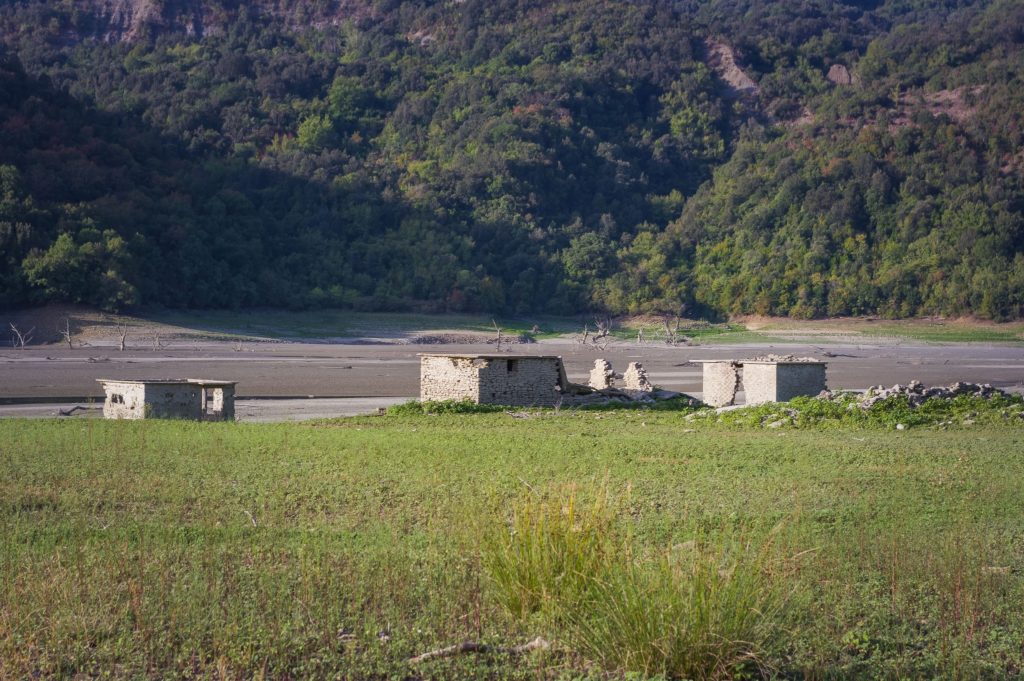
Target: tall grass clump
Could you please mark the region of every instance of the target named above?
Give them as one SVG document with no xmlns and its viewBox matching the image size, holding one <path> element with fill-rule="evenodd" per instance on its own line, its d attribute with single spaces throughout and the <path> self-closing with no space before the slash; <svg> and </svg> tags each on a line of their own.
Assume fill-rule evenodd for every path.
<svg viewBox="0 0 1024 681">
<path fill-rule="evenodd" d="M 575 604 L 588 590 L 591 576 L 599 573 L 608 563 L 617 548 L 613 536 L 615 519 L 607 494 L 599 495 L 593 502 L 581 508 L 575 489 L 565 495 L 543 496 L 532 494 L 514 506 L 509 526 L 490 530 L 483 538 L 483 564 L 495 586 L 498 600 L 514 617 L 525 618 L 537 612 L 552 610 L 557 604 L 563 607 Z"/>
<path fill-rule="evenodd" d="M 757 540 L 729 535 L 715 542 L 690 541 L 670 549 L 638 554 L 606 494 L 588 506 L 580 504 L 573 490 L 563 497 L 547 498 L 532 494 L 516 503 L 510 527 L 497 531 L 483 543 L 484 564 L 499 601 L 511 614 L 545 628 L 545 634 L 606 669 L 669 678 L 704 680 L 730 678 L 747 673 L 758 674 L 771 667 L 770 648 L 779 630 L 784 593 L 780 571 L 776 570 L 771 536 Z"/>
</svg>

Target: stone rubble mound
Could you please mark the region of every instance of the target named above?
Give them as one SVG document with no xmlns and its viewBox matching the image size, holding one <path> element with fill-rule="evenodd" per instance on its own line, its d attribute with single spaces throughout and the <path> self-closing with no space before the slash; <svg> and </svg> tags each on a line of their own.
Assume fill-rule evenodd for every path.
<svg viewBox="0 0 1024 681">
<path fill-rule="evenodd" d="M 866 409 L 893 396 L 905 397 L 912 408 L 916 408 L 929 399 L 950 399 L 962 395 L 974 396 L 989 399 L 998 396 L 1007 396 L 1005 392 L 988 384 L 977 384 L 966 382 L 957 382 L 947 386 L 938 386 L 928 387 L 915 380 L 905 385 L 896 384 L 888 388 L 881 385 L 871 387 L 862 395 L 858 399 L 861 406 Z M 837 399 L 841 393 L 826 391 L 819 396 L 826 399 Z"/>
<path fill-rule="evenodd" d="M 816 363 L 821 361 L 813 357 L 800 357 L 793 355 L 788 355 L 769 354 L 752 357 L 740 362 L 797 362 Z"/>
</svg>

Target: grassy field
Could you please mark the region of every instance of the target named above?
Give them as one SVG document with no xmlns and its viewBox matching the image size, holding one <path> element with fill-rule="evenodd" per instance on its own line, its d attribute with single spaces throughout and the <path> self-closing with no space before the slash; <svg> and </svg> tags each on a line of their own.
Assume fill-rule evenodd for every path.
<svg viewBox="0 0 1024 681">
<path fill-rule="evenodd" d="M 683 669 L 638 656 L 663 644 L 634 636 L 690 617 L 697 601 L 736 609 L 739 575 L 769 578 L 775 604 L 759 623 L 772 626 L 752 658 L 725 673 L 746 678 L 1015 678 L 1024 667 L 1024 430 L 1017 415 L 1002 409 L 897 431 L 886 421 L 831 427 L 760 428 L 768 413 L 697 419 L 685 412 L 552 412 L 382 416 L 295 425 L 268 425 L 0 420 L 0 678 L 580 678 L 607 678 L 627 669 Z M 555 554 L 578 556 L 587 570 L 617 570 L 629 579 L 603 579 L 587 587 L 605 595 L 548 615 L 545 607 L 523 608 L 507 577 Z M 515 646 L 540 635 L 552 642 L 550 650 L 516 657 L 467 655 L 410 665 L 413 655 L 465 640 Z M 733 557 L 730 569 L 680 573 L 670 568 L 677 553 Z M 516 542 L 560 538 L 573 546 L 524 556 Z M 752 568 L 734 548 L 742 543 L 770 556 Z M 530 509 L 548 509 L 550 524 L 528 522 Z M 557 525 L 568 503 L 579 505 L 579 518 Z M 565 585 L 539 591 L 543 600 Z"/>
</svg>

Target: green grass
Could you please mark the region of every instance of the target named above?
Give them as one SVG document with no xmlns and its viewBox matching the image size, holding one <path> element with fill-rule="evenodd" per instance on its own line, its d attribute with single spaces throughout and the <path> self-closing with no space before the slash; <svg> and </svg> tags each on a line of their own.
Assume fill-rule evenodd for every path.
<svg viewBox="0 0 1024 681">
<path fill-rule="evenodd" d="M 1024 666 L 1024 427 L 997 409 L 944 430 L 932 420 L 900 432 L 884 422 L 802 424 L 768 429 L 758 420 L 692 418 L 692 411 L 537 411 L 518 419 L 504 413 L 387 416 L 275 425 L 0 420 L 0 678 L 52 677 L 177 678 L 481 678 L 612 677 L 631 668 L 672 672 L 684 667 L 657 662 L 636 666 L 635 650 L 687 650 L 682 633 L 702 590 L 686 592 L 672 557 L 697 546 L 700 555 L 721 562 L 743 547 L 771 546 L 782 603 L 777 637 L 758 643 L 757 663 L 743 672 L 788 678 L 1015 678 Z M 610 528 L 595 538 L 616 548 L 601 585 L 625 596 L 586 601 L 574 620 L 509 606 L 486 552 L 527 495 L 555 498 L 570 487 L 587 503 L 610 494 Z M 417 653 L 468 639 L 513 646 L 541 634 L 553 641 L 552 650 L 520 658 L 463 656 L 410 667 L 405 660 Z M 667 612 L 649 636 L 629 633 Z M 615 616 L 638 625 L 610 628 Z"/>
<path fill-rule="evenodd" d="M 452 330 L 493 334 L 492 320 L 497 322 L 505 335 L 529 335 L 538 339 L 574 332 L 577 322 L 568 319 L 545 317 L 513 319 L 483 315 L 455 314 L 377 313 L 330 309 L 312 311 L 260 310 L 238 312 L 228 311 L 205 311 L 169 312 L 148 316 L 149 320 L 191 329 L 205 330 L 214 333 L 278 339 L 327 338 L 394 336 L 433 330 Z M 535 324 L 541 330 L 538 334 L 531 333 Z"/>
<path fill-rule="evenodd" d="M 591 317 L 578 318 L 545 316 L 522 318 L 475 314 L 434 314 L 371 312 L 331 309 L 300 311 L 271 309 L 238 311 L 221 310 L 165 311 L 142 316 L 146 320 L 203 332 L 213 339 L 266 338 L 283 340 L 405 336 L 435 330 L 446 330 L 493 334 L 492 321 L 496 321 L 507 336 L 527 336 L 537 340 L 580 336 L 584 320 L 588 321 L 592 333 L 596 327 Z M 917 320 L 868 322 L 856 319 L 816 322 L 771 322 L 754 331 L 736 322 L 716 324 L 690 320 L 682 323 L 679 333 L 698 345 L 767 343 L 776 344 L 799 343 L 829 344 L 836 341 L 837 336 L 846 339 L 863 338 L 865 342 L 881 339 L 891 341 L 1024 343 L 1024 323 L 996 324 Z M 647 343 L 654 345 L 664 342 L 664 330 L 660 323 L 637 319 L 617 324 L 610 334 L 618 341 L 636 341 L 638 327 L 643 328 Z M 832 329 L 834 335 L 800 334 L 809 325 L 818 331 Z"/>
<path fill-rule="evenodd" d="M 916 323 L 897 323 L 881 324 L 860 329 L 862 334 L 869 337 L 883 337 L 941 343 L 1024 343 L 1024 325 L 1017 323 L 997 325 L 967 324 L 937 322 L 931 323 L 918 322 Z"/>
</svg>

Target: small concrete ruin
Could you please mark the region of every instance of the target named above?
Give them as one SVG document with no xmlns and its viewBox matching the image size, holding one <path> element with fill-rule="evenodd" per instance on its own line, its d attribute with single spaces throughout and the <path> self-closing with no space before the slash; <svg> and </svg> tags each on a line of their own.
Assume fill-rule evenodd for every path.
<svg viewBox="0 0 1024 681">
<path fill-rule="evenodd" d="M 236 382 L 197 379 L 133 380 L 97 379 L 102 385 L 106 396 L 103 408 L 104 417 L 108 419 L 178 419 L 204 421 L 233 421 L 235 417 L 234 403 Z"/>
<path fill-rule="evenodd" d="M 713 407 L 732 406 L 741 387 L 745 391 L 746 404 L 753 405 L 771 402 L 786 402 L 798 396 L 815 396 L 826 390 L 826 363 L 810 358 L 798 358 L 790 356 L 767 356 L 743 360 L 699 360 L 695 362 L 703 365 L 703 402 Z"/>
</svg>

